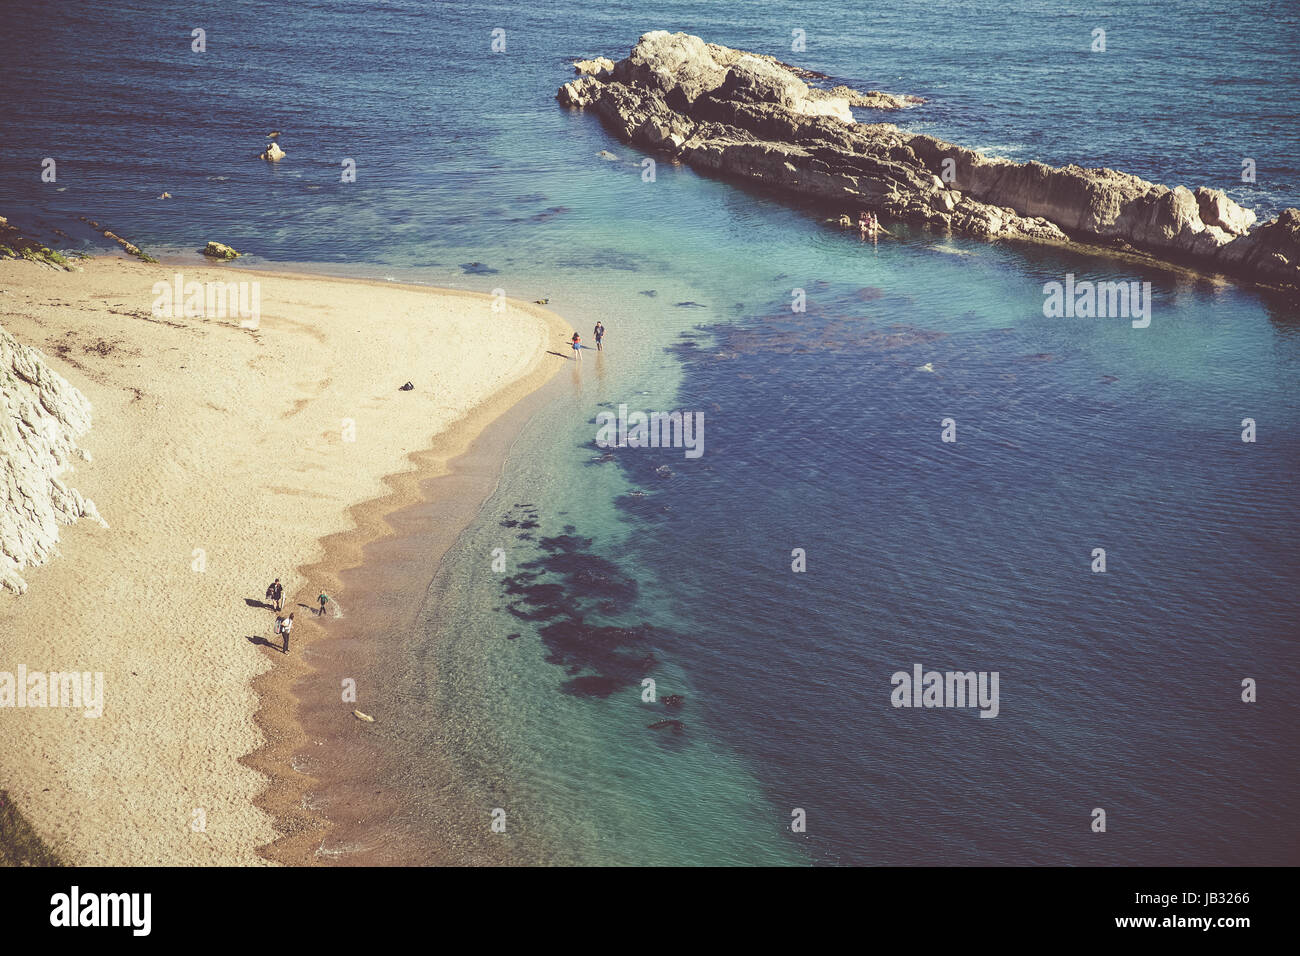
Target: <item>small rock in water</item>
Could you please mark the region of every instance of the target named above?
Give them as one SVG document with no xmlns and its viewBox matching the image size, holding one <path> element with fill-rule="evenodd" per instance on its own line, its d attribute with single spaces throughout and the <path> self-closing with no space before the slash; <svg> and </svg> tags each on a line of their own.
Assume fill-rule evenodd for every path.
<svg viewBox="0 0 1300 956">
<path fill-rule="evenodd" d="M 168 192 L 165 191 L 157 198 L 162 199 L 167 199 L 172 198 L 172 195 Z"/>
<path fill-rule="evenodd" d="M 484 275 L 495 274 L 499 271 L 478 261 L 466 263 L 460 266 L 466 274 Z"/>
<path fill-rule="evenodd" d="M 619 158 L 615 154 L 603 149 L 596 154 L 598 157 L 608 161 L 615 161 Z"/>
<path fill-rule="evenodd" d="M 203 252 L 204 255 L 213 258 L 228 260 L 235 258 L 242 255 L 227 244 L 209 240 Z"/>
<path fill-rule="evenodd" d="M 286 154 L 277 143 L 273 141 L 264 152 L 260 153 L 258 158 L 269 161 L 279 162 Z"/>
</svg>

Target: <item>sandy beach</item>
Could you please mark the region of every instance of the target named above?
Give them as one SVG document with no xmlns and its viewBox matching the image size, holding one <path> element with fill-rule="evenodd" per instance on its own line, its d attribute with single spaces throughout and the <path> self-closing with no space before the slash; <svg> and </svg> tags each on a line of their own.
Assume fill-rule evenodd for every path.
<svg viewBox="0 0 1300 956">
<path fill-rule="evenodd" d="M 0 593 L 0 667 L 104 673 L 103 716 L 94 719 L 60 708 L 6 711 L 0 783 L 39 836 L 66 862 L 99 865 L 235 865 L 308 858 L 320 839 L 321 819 L 301 809 L 309 778 L 292 767 L 293 752 L 308 742 L 296 718 L 293 686 L 311 671 L 310 647 L 340 614 L 349 621 L 347 602 L 318 622 L 309 611 L 320 591 L 339 596 L 339 572 L 360 562 L 364 545 L 390 532 L 383 517 L 417 500 L 420 480 L 435 476 L 483 430 L 560 369 L 569 326 L 540 306 L 481 295 L 386 283 L 276 274 L 203 265 L 154 265 L 111 257 L 85 261 L 71 274 L 20 261 L 0 262 L 0 324 L 23 343 L 36 348 L 93 403 L 93 429 L 78 442 L 93 458 L 62 478 L 96 504 L 109 528 L 84 519 L 61 530 L 60 555 L 46 565 L 26 569 L 27 594 Z M 173 284 L 178 273 L 188 282 L 256 283 L 261 312 L 255 323 L 236 315 L 160 313 L 155 282 Z M 285 584 L 285 612 L 297 612 L 287 655 L 262 594 L 276 576 Z"/>
</svg>

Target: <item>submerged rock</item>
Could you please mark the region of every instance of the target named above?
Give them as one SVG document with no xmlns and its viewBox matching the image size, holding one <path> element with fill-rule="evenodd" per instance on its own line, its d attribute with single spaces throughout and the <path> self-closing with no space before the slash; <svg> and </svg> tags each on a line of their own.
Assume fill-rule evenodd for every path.
<svg viewBox="0 0 1300 956">
<path fill-rule="evenodd" d="M 84 216 L 79 216 L 80 220 L 86 223 L 105 237 L 113 240 L 129 254 L 134 256 L 142 261 L 155 264 L 159 261 L 134 244 L 99 223 Z"/>
<path fill-rule="evenodd" d="M 44 245 L 38 241 L 24 236 L 18 228 L 10 223 L 6 217 L 0 216 L 0 259 L 24 259 L 42 264 L 54 268 L 67 270 L 71 268 L 69 261 L 60 253 Z"/>
<path fill-rule="evenodd" d="M 1154 184 L 1120 171 L 995 159 L 928 135 L 906 132 L 891 124 L 857 124 L 851 106 L 912 106 L 916 98 L 811 87 L 804 80 L 818 77 L 767 56 L 721 47 L 687 34 L 656 31 L 643 35 L 629 54 L 606 73 L 588 73 L 561 86 L 556 98 L 567 107 L 593 110 L 623 141 L 662 152 L 691 165 L 810 197 L 874 210 L 891 219 L 988 238 L 1069 244 L 1076 242 L 1107 245 L 1279 285 L 1300 286 L 1300 210 L 1286 210 L 1276 219 L 1255 227 L 1255 215 L 1218 190 Z"/>
</svg>

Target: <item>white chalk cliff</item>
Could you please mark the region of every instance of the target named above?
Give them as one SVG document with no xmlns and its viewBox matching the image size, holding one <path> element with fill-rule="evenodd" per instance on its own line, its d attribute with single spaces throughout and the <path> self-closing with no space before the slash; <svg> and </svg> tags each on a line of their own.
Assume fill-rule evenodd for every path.
<svg viewBox="0 0 1300 956">
<path fill-rule="evenodd" d="M 10 333 L 0 327 L 0 585 L 21 595 L 27 586 L 20 573 L 25 567 L 43 564 L 56 553 L 60 524 L 69 524 L 84 516 L 106 525 L 93 503 L 65 484 L 61 477 L 72 469 L 72 459 L 90 460 L 88 454 L 77 447 L 76 440 L 90 428 L 92 408 L 85 396 L 48 365 L 42 352 L 19 343 Z"/>
</svg>

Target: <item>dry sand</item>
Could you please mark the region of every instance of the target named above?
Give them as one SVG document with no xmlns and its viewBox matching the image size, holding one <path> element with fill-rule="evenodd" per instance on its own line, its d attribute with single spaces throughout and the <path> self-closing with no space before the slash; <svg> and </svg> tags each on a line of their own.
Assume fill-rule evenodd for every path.
<svg viewBox="0 0 1300 956">
<path fill-rule="evenodd" d="M 337 585 L 335 570 L 356 562 L 362 538 L 383 534 L 382 513 L 408 504 L 418 482 L 385 476 L 436 473 L 485 425 L 544 382 L 559 367 L 569 329 L 557 315 L 513 300 L 497 314 L 489 296 L 401 285 L 103 258 L 70 275 L 25 262 L 0 262 L 0 325 L 42 352 L 94 405 L 94 428 L 79 442 L 94 458 L 63 479 L 96 503 L 110 529 L 85 521 L 61 530 L 61 556 L 43 567 L 26 569 L 27 595 L 0 594 L 0 668 L 104 672 L 104 715 L 97 720 L 57 708 L 0 711 L 0 783 L 41 836 L 68 862 L 86 864 L 254 864 L 266 862 L 258 847 L 299 837 L 320 821 L 284 822 L 295 800 L 288 758 L 306 740 L 293 722 L 292 682 L 310 670 L 300 655 L 319 627 L 302 606 Z M 157 318 L 153 285 L 180 272 L 187 282 L 260 282 L 259 329 L 241 328 L 237 317 Z M 286 610 L 297 611 L 290 654 L 281 654 L 272 612 L 256 605 L 275 576 L 286 584 Z M 301 860 L 305 845 L 271 855 Z M 332 556 L 320 539 L 348 543 Z M 346 419 L 355 423 L 355 441 L 345 441 Z"/>
</svg>

